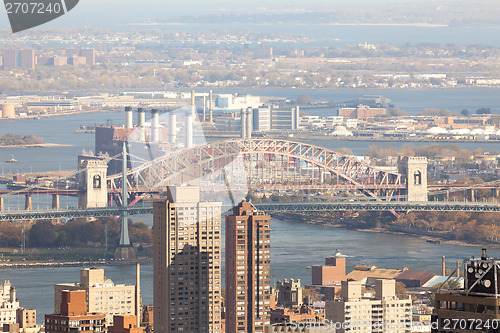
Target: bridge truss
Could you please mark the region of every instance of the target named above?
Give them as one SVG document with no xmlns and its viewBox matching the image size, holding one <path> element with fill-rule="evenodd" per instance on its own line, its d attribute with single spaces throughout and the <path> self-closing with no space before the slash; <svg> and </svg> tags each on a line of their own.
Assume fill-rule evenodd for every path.
<svg viewBox="0 0 500 333">
<path fill-rule="evenodd" d="M 429 211 L 450 212 L 462 211 L 467 212 L 500 212 L 500 205 L 497 203 L 478 203 L 456 202 L 408 202 L 386 201 L 370 200 L 372 201 L 329 201 L 307 202 L 254 202 L 256 208 L 270 213 L 277 212 L 302 212 L 333 211 L 382 211 L 415 212 Z M 99 208 L 75 209 L 39 210 L 6 211 L 0 212 L 0 221 L 51 219 L 95 217 L 120 216 L 124 211 L 121 207 L 116 208 L 110 207 L 101 207 Z M 153 213 L 153 206 L 145 205 L 143 206 L 139 205 L 126 208 L 127 215 L 148 215 Z M 229 211 L 232 207 L 225 206 L 223 210 Z"/>
<path fill-rule="evenodd" d="M 400 191 L 405 188 L 403 175 L 373 166 L 332 150 L 309 144 L 277 139 L 253 138 L 251 139 L 236 139 L 206 143 L 192 148 L 167 151 L 162 156 L 140 163 L 129 172 L 134 177 L 129 179 L 130 190 L 137 192 L 157 191 L 166 190 L 167 186 L 188 183 L 197 183 L 206 189 L 211 188 L 215 191 L 223 189 L 230 183 L 233 188 L 244 188 L 249 187 L 254 190 L 281 191 L 312 189 L 321 189 L 338 192 L 349 191 L 356 191 L 370 197 L 380 197 L 390 198 L 395 194 L 401 195 Z M 112 192 L 118 193 L 121 186 L 121 175 L 110 175 Z"/>
</svg>

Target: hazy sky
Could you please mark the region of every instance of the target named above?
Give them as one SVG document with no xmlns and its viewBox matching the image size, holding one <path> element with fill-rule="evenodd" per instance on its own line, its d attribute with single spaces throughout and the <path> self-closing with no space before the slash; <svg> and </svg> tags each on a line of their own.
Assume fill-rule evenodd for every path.
<svg viewBox="0 0 500 333">
<path fill-rule="evenodd" d="M 94 26 L 109 26 L 116 23 L 140 22 L 149 19 L 160 18 L 183 15 L 200 15 L 208 13 L 225 13 L 237 11 L 242 12 L 248 11 L 255 12 L 263 12 L 317 10 L 329 9 L 334 10 L 340 6 L 373 5 L 386 3 L 392 0 L 273 0 L 186 0 L 180 1 L 174 0 L 80 0 L 79 4 L 70 12 L 54 21 L 45 25 L 46 28 L 51 25 L 64 26 L 83 26 L 87 24 Z M 8 28 L 8 20 L 6 12 L 2 10 L 0 16 L 0 28 Z"/>
<path fill-rule="evenodd" d="M 79 4 L 69 13 L 46 25 L 43 27 L 58 26 L 82 27 L 87 24 L 98 27 L 111 27 L 118 23 L 142 22 L 148 19 L 162 18 L 185 15 L 198 15 L 218 13 L 223 14 L 234 12 L 242 13 L 289 12 L 314 11 L 335 11 L 345 7 L 355 7 L 360 8 L 364 6 L 381 7 L 389 3 L 417 2 L 423 6 L 437 7 L 441 4 L 446 3 L 451 6 L 461 2 L 470 5 L 469 0 L 180 0 L 80 0 Z M 472 5 L 490 8 L 497 6 L 497 0 L 475 0 Z M 0 28 L 8 28 L 8 20 L 5 10 L 0 11 Z"/>
</svg>

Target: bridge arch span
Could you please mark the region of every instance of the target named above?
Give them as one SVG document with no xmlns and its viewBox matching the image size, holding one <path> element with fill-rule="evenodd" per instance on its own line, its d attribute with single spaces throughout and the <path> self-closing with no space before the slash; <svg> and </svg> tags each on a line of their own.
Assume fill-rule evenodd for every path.
<svg viewBox="0 0 500 333">
<path fill-rule="evenodd" d="M 329 149 L 306 143 L 279 139 L 257 138 L 246 138 L 211 142 L 188 149 L 182 149 L 166 153 L 165 155 L 142 164 L 132 169 L 130 173 L 134 175 L 134 182 L 131 186 L 161 188 L 171 185 L 186 183 L 192 180 L 208 176 L 231 165 L 236 161 L 244 162 L 246 173 L 246 184 L 256 188 L 263 184 L 270 183 L 284 185 L 292 179 L 299 185 L 305 181 L 318 183 L 330 181 L 347 185 L 370 196 L 377 196 L 378 191 L 382 190 L 386 191 L 404 188 L 404 179 L 400 173 L 392 172 L 372 166 L 347 155 L 339 153 Z M 116 184 L 121 175 L 114 175 L 109 177 Z M 329 180 L 324 179 L 327 174 Z"/>
</svg>

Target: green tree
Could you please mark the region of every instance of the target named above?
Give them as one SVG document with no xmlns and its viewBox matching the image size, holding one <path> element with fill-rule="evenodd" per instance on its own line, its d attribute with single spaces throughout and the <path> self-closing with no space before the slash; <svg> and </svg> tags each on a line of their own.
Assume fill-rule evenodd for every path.
<svg viewBox="0 0 500 333">
<path fill-rule="evenodd" d="M 29 242 L 30 247 L 52 247 L 56 245 L 55 242 L 58 236 L 56 228 L 52 222 L 48 220 L 40 220 L 35 223 L 30 229 L 28 234 Z"/>
</svg>

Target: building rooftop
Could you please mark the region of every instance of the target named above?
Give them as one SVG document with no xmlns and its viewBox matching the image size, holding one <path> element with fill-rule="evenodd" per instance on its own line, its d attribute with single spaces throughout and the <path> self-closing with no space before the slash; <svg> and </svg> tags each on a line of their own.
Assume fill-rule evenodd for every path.
<svg viewBox="0 0 500 333">
<path fill-rule="evenodd" d="M 356 266 L 354 270 L 347 274 L 346 279 L 351 279 L 355 281 L 360 281 L 364 284 L 373 284 L 375 279 L 393 279 L 404 271 L 400 269 L 396 269 L 378 268 L 375 266 Z"/>
</svg>

